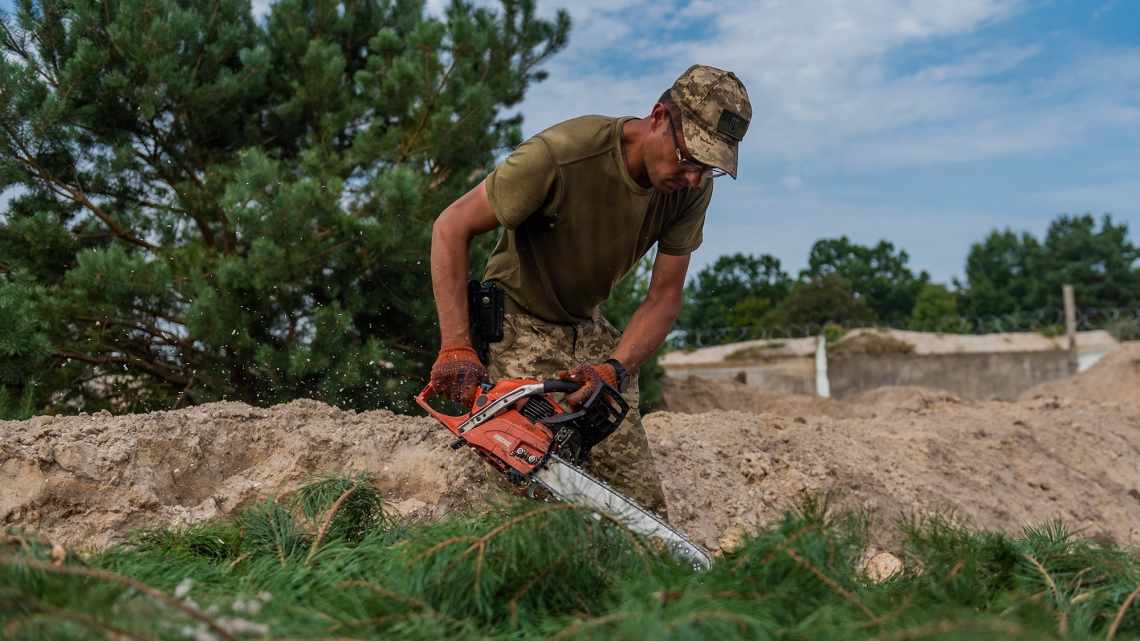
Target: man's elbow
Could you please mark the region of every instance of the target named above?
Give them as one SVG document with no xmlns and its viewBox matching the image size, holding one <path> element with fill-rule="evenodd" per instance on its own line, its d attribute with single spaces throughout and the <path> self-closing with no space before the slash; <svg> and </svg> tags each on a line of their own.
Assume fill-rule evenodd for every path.
<svg viewBox="0 0 1140 641">
<path fill-rule="evenodd" d="M 667 317 L 672 321 L 678 317 L 683 306 L 683 290 L 668 290 L 650 293 L 647 300 L 652 306 L 657 307 L 662 315 Z"/>
<path fill-rule="evenodd" d="M 437 217 L 432 226 L 432 245 L 450 245 L 456 242 L 465 244 L 471 239 L 463 231 L 462 227 L 457 224 L 457 217 L 451 206 Z"/>
</svg>

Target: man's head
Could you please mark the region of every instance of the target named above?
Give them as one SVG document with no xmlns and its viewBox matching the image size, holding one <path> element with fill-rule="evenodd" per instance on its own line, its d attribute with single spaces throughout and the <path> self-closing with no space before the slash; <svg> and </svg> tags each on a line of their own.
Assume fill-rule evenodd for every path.
<svg viewBox="0 0 1140 641">
<path fill-rule="evenodd" d="M 725 173 L 737 177 L 738 145 L 746 132 L 751 116 L 751 108 L 747 93 L 741 81 L 732 73 L 704 65 L 693 65 L 679 77 L 671 88 L 663 93 L 650 115 L 651 126 L 656 139 L 653 150 L 646 154 L 646 165 L 652 185 L 660 191 L 670 192 L 686 186 L 696 186 L 706 176 L 712 177 Z"/>
</svg>

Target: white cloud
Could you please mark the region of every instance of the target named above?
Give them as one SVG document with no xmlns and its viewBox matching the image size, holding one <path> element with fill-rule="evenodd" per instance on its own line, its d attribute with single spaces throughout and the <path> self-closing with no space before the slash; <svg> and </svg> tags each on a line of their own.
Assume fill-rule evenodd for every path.
<svg viewBox="0 0 1140 641">
<path fill-rule="evenodd" d="M 913 264 L 943 281 L 959 273 L 969 246 L 997 226 L 1041 232 L 1059 209 L 1133 207 L 1131 173 L 1115 172 L 1111 184 L 1081 186 L 1078 176 L 1049 181 L 1055 191 L 1036 195 L 990 187 L 994 195 L 973 211 L 969 205 L 940 207 L 935 196 L 917 208 L 892 201 L 887 170 L 975 163 L 991 172 L 996 162 L 1057 160 L 1054 179 L 1066 162 L 1064 154 L 1102 137 L 1117 141 L 1140 138 L 1140 51 L 1084 44 L 1073 48 L 1046 34 L 1008 39 L 979 36 L 980 29 L 1017 18 L 1030 4 L 1017 0 L 814 0 L 808 3 L 773 0 L 727 4 L 716 0 L 650 4 L 637 0 L 567 5 L 574 20 L 569 47 L 549 61 L 550 80 L 530 88 L 523 110 L 527 135 L 581 113 L 644 114 L 663 89 L 693 61 L 735 70 L 748 87 L 755 116 L 742 148 L 742 179 L 718 188 L 695 267 L 722 252 L 779 250 L 786 264 L 798 270 L 815 238 L 846 234 L 859 243 L 885 238 L 911 251 Z M 863 189 L 884 189 L 876 206 L 853 204 L 829 190 L 834 183 L 858 183 L 863 175 L 872 181 Z M 551 14 L 555 5 L 539 2 Z M 811 176 L 810 190 L 801 177 Z"/>
<path fill-rule="evenodd" d="M 771 1 L 735 5 L 727 12 L 721 3 L 697 1 L 672 11 L 646 12 L 646 21 L 615 20 L 615 10 L 641 6 L 642 2 L 576 4 L 570 8 L 575 21 L 568 48 L 547 65 L 552 78 L 532 88 L 523 109 L 528 133 L 581 113 L 641 114 L 690 62 L 696 61 L 735 70 L 749 89 L 755 117 L 743 153 L 764 158 L 894 166 L 966 161 L 1060 148 L 1073 142 L 1093 128 L 1135 122 L 1138 108 L 1121 99 L 1140 87 L 1140 65 L 1135 52 L 1091 52 L 1028 89 L 991 80 L 1019 68 L 1044 52 L 1047 42 L 1011 46 L 998 43 L 965 51 L 955 59 L 939 61 L 902 74 L 891 67 L 892 57 L 907 45 L 929 45 L 941 38 L 965 35 L 1015 15 L 1025 3 L 1012 0 L 869 0 L 856 3 L 834 0 L 799 3 Z M 660 27 L 680 20 L 707 21 L 712 30 L 697 41 L 662 37 Z M 629 65 L 604 66 L 620 53 L 628 57 Z M 623 75 L 617 68 L 645 69 L 639 75 Z"/>
</svg>

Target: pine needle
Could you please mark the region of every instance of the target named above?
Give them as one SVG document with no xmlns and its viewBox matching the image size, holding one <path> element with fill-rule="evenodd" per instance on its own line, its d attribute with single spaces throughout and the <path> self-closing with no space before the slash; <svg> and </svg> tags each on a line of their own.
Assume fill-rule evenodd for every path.
<svg viewBox="0 0 1140 641">
<path fill-rule="evenodd" d="M 607 615 L 585 620 L 579 620 L 568 626 L 558 633 L 548 637 L 544 641 L 557 641 L 575 635 L 581 630 L 606 625 L 632 616 L 632 613 L 622 612 L 616 612 Z"/>
<path fill-rule="evenodd" d="M 433 611 L 433 609 L 425 603 L 421 601 L 408 596 L 397 593 L 372 583 L 360 580 L 353 580 L 351 581 L 343 581 L 336 584 L 340 587 L 361 587 L 392 600 L 424 610 Z"/>
<path fill-rule="evenodd" d="M 1140 593 L 1140 586 L 1137 587 L 1126 599 L 1117 613 L 1110 627 L 1106 636 L 1106 641 L 1113 641 L 1117 631 L 1124 618 L 1126 612 Z"/>
<path fill-rule="evenodd" d="M 340 495 L 329 509 L 319 529 L 318 534 L 312 544 L 304 563 L 307 565 L 311 562 L 324 538 L 333 519 L 343 504 L 357 489 L 358 485 L 354 484 Z"/>
<path fill-rule="evenodd" d="M 120 638 L 130 639 L 132 641 L 156 641 L 150 637 L 103 622 L 89 615 L 60 608 L 50 606 L 41 602 L 36 602 L 35 607 L 52 616 L 78 623 L 101 632 L 110 639 L 116 641 Z"/>
<path fill-rule="evenodd" d="M 1051 576 L 1038 560 L 1031 555 L 1027 554 L 1023 554 L 1024 558 L 1030 561 L 1044 578 L 1054 597 L 1054 601 L 1058 607 L 1061 605 L 1061 596 L 1055 583 Z"/>
<path fill-rule="evenodd" d="M 19 567 L 24 566 L 50 573 L 85 577 L 118 584 L 136 590 L 184 613 L 196 620 L 205 624 L 216 634 L 227 641 L 237 640 L 209 616 L 186 603 L 132 578 L 93 568 L 84 568 L 68 565 L 58 566 L 31 559 L 22 559 L 6 555 L 0 555 L 0 565 Z"/>
<path fill-rule="evenodd" d="M 1012 623 L 997 621 L 940 621 L 935 623 L 884 633 L 867 641 L 909 641 L 925 638 L 936 635 L 942 635 L 962 631 L 997 632 L 1012 636 L 1021 636 L 1024 631 L 1022 627 Z"/>
<path fill-rule="evenodd" d="M 877 616 L 864 604 L 856 597 L 833 580 L 825 575 L 817 568 L 812 564 L 798 555 L 792 548 L 785 548 L 784 551 L 795 561 L 813 574 L 832 590 L 857 607 L 871 620 L 876 620 Z"/>
</svg>

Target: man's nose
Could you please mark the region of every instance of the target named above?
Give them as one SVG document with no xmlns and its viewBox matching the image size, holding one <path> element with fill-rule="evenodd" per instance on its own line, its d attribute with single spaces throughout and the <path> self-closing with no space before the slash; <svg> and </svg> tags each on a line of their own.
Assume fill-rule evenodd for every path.
<svg viewBox="0 0 1140 641">
<path fill-rule="evenodd" d="M 687 170 L 685 173 L 685 177 L 690 187 L 698 187 L 702 178 L 702 171 L 698 169 L 694 170 Z"/>
</svg>

